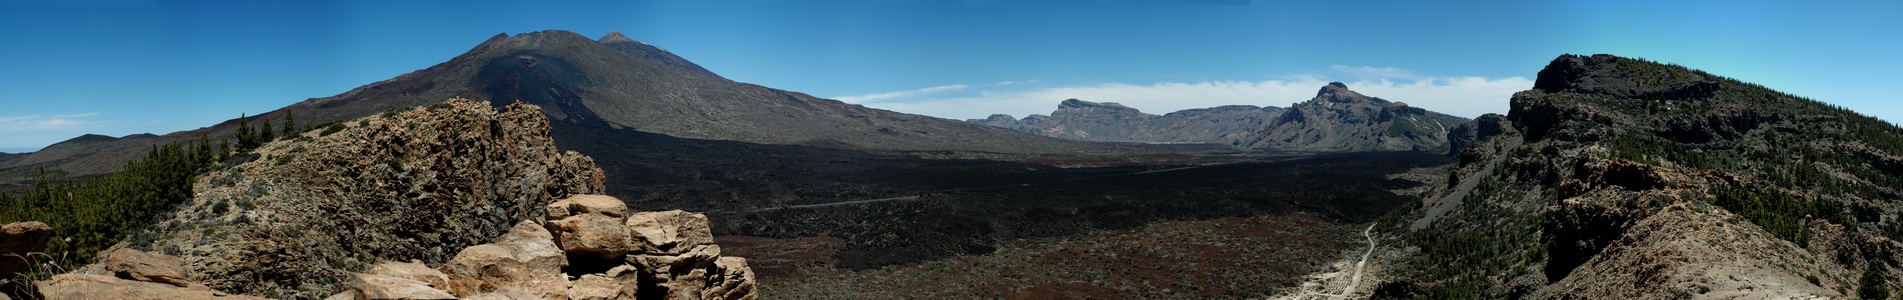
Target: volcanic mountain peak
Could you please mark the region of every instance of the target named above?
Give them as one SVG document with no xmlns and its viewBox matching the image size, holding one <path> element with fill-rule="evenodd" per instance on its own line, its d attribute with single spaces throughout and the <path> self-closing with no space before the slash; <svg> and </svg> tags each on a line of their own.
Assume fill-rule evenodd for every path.
<svg viewBox="0 0 1903 300">
<path fill-rule="evenodd" d="M 638 42 L 617 31 L 611 31 L 611 32 L 596 41 L 600 43 L 607 44 L 621 42 Z"/>
</svg>

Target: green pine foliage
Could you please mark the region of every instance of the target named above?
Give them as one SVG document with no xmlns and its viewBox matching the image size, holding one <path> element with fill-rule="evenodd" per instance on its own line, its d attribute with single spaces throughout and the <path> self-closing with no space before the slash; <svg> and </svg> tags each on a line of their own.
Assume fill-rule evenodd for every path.
<svg viewBox="0 0 1903 300">
<path fill-rule="evenodd" d="M 293 136 L 301 131 L 299 127 L 296 126 L 293 111 L 287 107 L 285 110 L 285 115 L 283 119 L 283 124 L 281 125 L 280 136 Z"/>
<path fill-rule="evenodd" d="M 63 254 L 70 260 L 54 262 L 67 271 L 91 261 L 96 253 L 118 242 L 132 232 L 154 223 L 160 214 L 191 198 L 191 180 L 214 162 L 215 155 L 209 154 L 208 140 L 202 139 L 194 144 L 172 144 L 153 147 L 143 159 L 131 162 L 121 171 L 106 176 L 65 183 L 53 183 L 44 173 L 33 187 L 19 194 L 0 194 L 0 223 L 26 221 L 42 221 L 54 228 L 54 234 L 45 253 Z"/>
<path fill-rule="evenodd" d="M 96 253 L 126 238 L 129 234 L 156 222 L 162 213 L 170 211 L 191 198 L 193 178 L 217 166 L 220 162 L 244 160 L 256 157 L 248 153 L 274 138 L 268 119 L 259 127 L 253 127 L 241 116 L 236 135 L 238 142 L 235 146 L 223 139 L 216 145 L 212 144 L 209 136 L 202 136 L 197 141 L 155 146 L 141 159 L 130 162 L 119 172 L 100 177 L 68 182 L 52 182 L 56 171 L 41 170 L 34 187 L 17 194 L 0 193 L 0 223 L 27 221 L 42 221 L 54 228 L 54 235 L 45 253 L 63 253 L 68 259 L 54 262 L 67 271 L 91 261 Z M 286 125 L 295 124 L 287 120 Z"/>
<path fill-rule="evenodd" d="M 1860 299 L 1883 299 L 1890 297 L 1890 292 L 1885 284 L 1888 281 L 1882 269 L 1873 262 L 1868 266 L 1859 279 L 1859 283 L 1858 294 Z"/>
</svg>

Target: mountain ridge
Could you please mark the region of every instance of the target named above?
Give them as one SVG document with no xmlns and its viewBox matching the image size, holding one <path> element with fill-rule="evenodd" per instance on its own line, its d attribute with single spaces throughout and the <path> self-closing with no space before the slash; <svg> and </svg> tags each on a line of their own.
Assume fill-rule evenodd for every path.
<svg viewBox="0 0 1903 300">
<path fill-rule="evenodd" d="M 1542 70 L 1534 88 L 1514 94 L 1508 116 L 1485 116 L 1472 126 L 1473 141 L 1455 149 L 1459 161 L 1442 190 L 1391 212 L 1376 225 L 1418 253 L 1384 260 L 1394 271 L 1373 292 L 1375 297 L 1491 298 L 1673 298 L 1736 296 L 1822 298 L 1871 297 L 1851 292 L 1898 288 L 1899 271 L 1903 271 L 1903 218 L 1903 193 L 1894 187 L 1903 185 L 1903 128 L 1849 110 L 1756 85 L 1679 66 L 1602 54 L 1589 56 L 1567 54 L 1558 57 Z"/>
<path fill-rule="evenodd" d="M 301 124 L 316 125 L 432 103 L 449 98 L 484 99 L 499 107 L 518 101 L 538 105 L 556 122 L 645 131 L 685 138 L 727 140 L 756 143 L 816 146 L 900 154 L 920 151 L 949 153 L 954 157 L 980 156 L 1008 160 L 1024 155 L 1085 155 L 1153 152 L 1128 146 L 1093 144 L 1047 138 L 961 122 L 875 109 L 798 93 L 728 80 L 665 50 L 632 40 L 617 31 L 596 40 L 558 29 L 508 35 L 501 33 L 442 63 L 351 89 L 329 97 L 311 98 L 268 112 L 221 122 L 207 127 L 171 133 L 140 143 L 119 142 L 78 153 L 36 153 L 8 159 L 0 168 L 0 173 L 18 173 L 44 166 L 79 176 L 111 172 L 152 144 L 194 141 L 202 136 L 216 140 L 232 136 L 240 122 L 251 123 L 281 119 L 292 113 Z"/>
<path fill-rule="evenodd" d="M 1314 98 L 1288 107 L 1233 105 L 1181 110 L 1161 115 L 1148 114 L 1118 103 L 1100 103 L 1073 99 L 1063 100 L 1051 115 L 1032 114 L 1020 120 L 1003 114 L 966 121 L 1054 137 L 1090 141 L 1157 143 L 1212 143 L 1238 147 L 1322 151 L 1431 150 L 1446 147 L 1447 131 L 1467 119 L 1438 113 L 1354 92 L 1341 82 L 1331 82 L 1320 89 Z"/>
</svg>

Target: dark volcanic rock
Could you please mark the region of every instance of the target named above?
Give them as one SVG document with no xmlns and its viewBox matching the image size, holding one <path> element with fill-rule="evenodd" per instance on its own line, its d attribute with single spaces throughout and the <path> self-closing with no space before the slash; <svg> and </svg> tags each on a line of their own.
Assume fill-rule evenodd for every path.
<svg viewBox="0 0 1903 300">
<path fill-rule="evenodd" d="M 1463 152 L 1483 142 L 1504 134 L 1517 133 L 1511 122 L 1503 115 L 1489 113 L 1481 116 L 1473 121 L 1456 126 L 1449 134 L 1449 155 L 1458 158 L 1462 157 Z"/>
</svg>

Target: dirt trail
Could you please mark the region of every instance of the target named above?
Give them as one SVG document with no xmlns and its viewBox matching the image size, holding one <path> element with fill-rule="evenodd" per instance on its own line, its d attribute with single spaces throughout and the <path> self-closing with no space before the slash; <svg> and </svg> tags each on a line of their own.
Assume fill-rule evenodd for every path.
<svg viewBox="0 0 1903 300">
<path fill-rule="evenodd" d="M 1364 236 L 1368 242 L 1368 246 L 1364 254 L 1354 265 L 1354 269 L 1349 279 L 1338 293 L 1328 293 L 1314 289 L 1326 290 L 1333 280 L 1339 277 L 1339 271 L 1314 275 L 1312 281 L 1303 285 L 1300 289 L 1304 291 L 1297 295 L 1271 298 L 1276 299 L 1313 299 L 1317 297 L 1324 299 L 1347 298 L 1355 292 L 1361 283 L 1366 265 L 1377 245 L 1372 233 L 1375 225 L 1371 224 L 1364 231 Z"/>
</svg>

